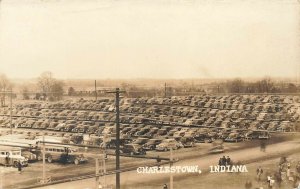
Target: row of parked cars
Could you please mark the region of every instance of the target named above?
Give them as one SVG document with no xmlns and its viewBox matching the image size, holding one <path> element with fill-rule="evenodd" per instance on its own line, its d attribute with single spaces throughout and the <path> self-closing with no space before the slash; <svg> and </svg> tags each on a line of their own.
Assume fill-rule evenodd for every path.
<svg viewBox="0 0 300 189">
<path fill-rule="evenodd" d="M 299 119 L 298 98 L 272 95 L 258 96 L 251 95 L 211 96 L 205 95 L 201 96 L 176 97 L 166 98 L 138 98 L 122 99 L 120 108 L 121 112 L 120 121 L 124 124 L 150 124 L 159 125 L 161 124 L 174 126 L 178 125 L 189 126 L 217 127 L 238 129 L 262 129 L 272 131 L 293 131 L 297 129 L 296 124 Z M 13 124 L 15 127 L 26 128 L 43 129 L 67 132 L 76 132 L 94 134 L 99 134 L 98 128 L 102 126 L 108 126 L 106 122 L 114 123 L 115 119 L 114 106 L 114 99 L 102 99 L 95 101 L 89 100 L 65 101 L 50 103 L 29 103 L 17 104 L 12 111 L 14 119 Z M 220 101 L 233 104 L 241 104 L 234 109 L 222 109 L 207 107 L 200 107 L 184 105 L 178 102 L 200 102 L 200 100 L 209 103 L 215 103 Z M 6 127 L 9 123 L 7 117 L 10 112 L 9 108 L 0 108 L 0 125 Z M 278 107 L 275 112 L 269 112 L 259 108 L 262 104 L 269 107 Z M 248 110 L 249 105 L 255 107 L 255 110 Z M 276 104 L 269 104 L 272 102 L 276 102 Z M 169 102 L 175 103 L 170 105 Z"/>
<path fill-rule="evenodd" d="M 161 136 L 156 136 L 152 138 L 141 137 L 135 138 L 137 139 L 132 140 L 132 138 L 124 138 L 120 141 L 122 141 L 121 153 L 133 155 L 145 155 L 147 151 L 167 151 L 171 149 L 176 150 L 181 148 L 194 147 L 196 143 L 211 143 L 215 141 L 234 142 L 239 142 L 245 140 L 261 139 L 262 140 L 269 139 L 270 135 L 267 131 L 227 131 L 221 130 L 213 132 L 211 131 L 199 131 L 193 130 L 195 131 L 188 131 L 176 132 L 172 135 L 173 134 L 168 134 Z M 105 147 L 115 149 L 115 140 L 110 140 L 105 143 Z"/>
<path fill-rule="evenodd" d="M 149 98 L 146 97 L 142 98 L 133 98 L 132 97 L 131 102 L 143 104 L 161 104 L 172 105 L 195 106 L 201 106 L 199 107 L 205 106 L 206 103 L 212 103 L 210 104 L 217 102 L 235 104 L 264 104 L 268 103 L 275 104 L 283 104 L 298 103 L 300 102 L 300 98 L 298 96 L 276 95 L 201 95 L 199 96 L 175 96 L 168 98 L 155 98 L 157 97 Z"/>
</svg>

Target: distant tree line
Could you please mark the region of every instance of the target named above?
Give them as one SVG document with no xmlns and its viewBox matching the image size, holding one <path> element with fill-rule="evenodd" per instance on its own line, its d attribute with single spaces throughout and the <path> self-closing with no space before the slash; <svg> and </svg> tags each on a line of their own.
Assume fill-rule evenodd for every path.
<svg viewBox="0 0 300 189">
<path fill-rule="evenodd" d="M 127 91 L 122 95 L 130 98 L 149 97 L 164 97 L 188 95 L 195 95 L 204 94 L 205 92 L 202 87 L 189 85 L 185 83 L 181 86 L 171 86 L 167 85 L 166 87 L 162 86 L 153 87 L 141 86 L 137 86 L 133 84 L 123 83 L 121 83 L 119 87 L 122 88 L 120 89 Z M 95 96 L 95 91 L 93 90 L 78 90 L 71 86 L 71 87 L 68 88 L 68 93 L 67 91 L 68 96 L 90 97 Z M 104 93 L 103 91 L 99 90 L 97 92 L 97 96 L 100 97 L 104 97 L 113 96 L 110 94 Z"/>
<path fill-rule="evenodd" d="M 233 80 L 222 83 L 216 84 L 216 86 L 213 91 L 215 93 L 294 93 L 299 92 L 299 88 L 293 83 L 285 82 L 275 82 L 271 79 L 269 78 L 265 78 L 255 82 L 244 81 L 244 80 L 238 78 Z"/>
<path fill-rule="evenodd" d="M 64 94 L 64 82 L 53 77 L 53 74 L 50 72 L 43 72 L 36 80 L 36 89 L 38 90 L 30 91 L 26 85 L 24 85 L 21 89 L 22 96 L 24 100 L 34 99 L 37 100 L 43 100 L 54 101 L 61 100 Z"/>
</svg>

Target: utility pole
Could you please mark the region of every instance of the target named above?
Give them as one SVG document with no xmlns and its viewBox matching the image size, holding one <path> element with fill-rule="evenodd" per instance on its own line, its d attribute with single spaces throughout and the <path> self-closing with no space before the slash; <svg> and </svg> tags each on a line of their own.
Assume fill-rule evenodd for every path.
<svg viewBox="0 0 300 189">
<path fill-rule="evenodd" d="M 12 89 L 11 87 L 10 96 L 10 133 L 13 134 L 12 129 Z"/>
<path fill-rule="evenodd" d="M 97 84 L 95 79 L 95 99 L 97 102 Z"/>
<path fill-rule="evenodd" d="M 106 181 L 106 164 L 105 160 L 106 158 L 105 154 L 103 154 L 102 159 L 103 160 L 98 159 L 100 160 L 97 159 L 99 163 L 98 162 L 98 166 L 96 163 L 96 189 L 98 189 L 97 186 L 100 188 L 106 189 L 107 188 Z M 103 182 L 100 182 L 100 176 L 103 177 Z"/>
<path fill-rule="evenodd" d="M 116 125 L 116 189 L 120 189 L 120 123 L 119 119 L 120 113 L 119 109 L 120 93 L 124 93 L 126 91 L 120 91 L 119 87 L 118 89 L 117 87 L 115 91 L 107 92 L 108 93 L 114 93 L 116 95 L 115 98 L 116 116 L 116 121 L 115 119 Z"/>
<path fill-rule="evenodd" d="M 46 177 L 45 162 L 45 135 L 43 132 L 43 147 L 42 145 L 43 149 L 43 153 L 42 151 L 43 155 L 42 153 L 43 157 L 43 175 L 42 182 L 43 184 L 46 183 Z"/>
<path fill-rule="evenodd" d="M 95 168 L 96 183 L 96 187 L 94 188 L 98 189 L 99 187 L 99 159 L 97 158 L 95 159 L 96 167 L 95 165 L 96 170 Z"/>
<path fill-rule="evenodd" d="M 1 182 L 0 189 L 3 189 L 3 170 L 1 170 Z"/>
<path fill-rule="evenodd" d="M 106 186 L 106 152 L 103 156 L 103 184 L 105 188 Z"/>
<path fill-rule="evenodd" d="M 170 170 L 172 168 L 173 164 L 173 149 L 171 146 L 170 151 Z M 170 189 L 173 189 L 173 174 L 174 173 L 170 172 Z"/>
</svg>

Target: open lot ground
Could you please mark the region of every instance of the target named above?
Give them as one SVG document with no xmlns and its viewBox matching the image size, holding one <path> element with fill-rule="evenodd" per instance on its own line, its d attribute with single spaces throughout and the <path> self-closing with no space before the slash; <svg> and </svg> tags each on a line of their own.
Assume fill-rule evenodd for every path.
<svg viewBox="0 0 300 189">
<path fill-rule="evenodd" d="M 254 178 L 256 169 L 260 164 L 266 170 L 270 171 L 276 168 L 275 164 L 280 156 L 286 155 L 294 161 L 298 159 L 300 148 L 299 134 L 293 134 L 293 136 L 275 136 L 271 138 L 265 152 L 260 151 L 259 142 L 247 141 L 240 143 L 226 143 L 224 147 L 228 150 L 223 154 L 208 154 L 208 150 L 212 144 L 199 144 L 193 148 L 185 148 L 174 151 L 174 157 L 179 159 L 175 166 L 179 165 L 183 166 L 188 165 L 199 165 L 203 173 L 201 174 L 178 174 L 174 175 L 174 188 L 183 188 L 183 186 L 188 186 L 188 188 L 214 188 L 218 186 L 225 189 L 234 188 L 242 188 L 246 180 L 250 178 L 254 186 L 258 185 Z M 135 168 L 141 166 L 146 166 L 155 163 L 155 160 L 151 160 L 121 157 L 121 168 L 133 168 L 133 171 L 125 172 L 121 174 L 122 188 L 134 189 L 143 188 L 159 189 L 164 183 L 168 183 L 169 175 L 163 174 L 137 174 Z M 36 183 L 38 177 L 41 177 L 42 171 L 42 162 L 37 162 L 31 164 L 23 170 L 22 174 L 19 174 L 16 169 L 10 168 L 6 168 L 13 171 L 3 174 L 3 186 L 8 189 L 13 188 L 21 188 L 25 186 L 29 186 Z M 58 163 L 50 164 L 46 163 L 47 172 L 47 176 L 51 176 L 53 180 L 56 180 L 94 174 L 95 168 L 95 161 L 90 156 L 88 164 L 76 165 L 71 164 L 63 165 Z M 244 164 L 246 164 L 249 171 L 248 173 L 207 173 L 208 169 L 210 165 L 217 165 L 218 159 L 224 155 L 229 155 L 233 161 L 240 161 Z M 85 179 L 83 180 L 45 187 L 50 189 L 81 188 L 93 188 L 95 184 L 93 179 Z M 114 170 L 114 157 L 110 155 L 107 164 L 107 171 Z M 162 157 L 168 157 L 170 152 L 150 152 L 147 156 L 154 156 L 159 155 Z M 106 178 L 107 183 L 113 185 L 114 183 L 114 176 L 109 174 Z M 95 150 L 88 149 L 87 154 L 96 154 Z M 17 177 L 20 179 L 10 179 Z"/>
</svg>

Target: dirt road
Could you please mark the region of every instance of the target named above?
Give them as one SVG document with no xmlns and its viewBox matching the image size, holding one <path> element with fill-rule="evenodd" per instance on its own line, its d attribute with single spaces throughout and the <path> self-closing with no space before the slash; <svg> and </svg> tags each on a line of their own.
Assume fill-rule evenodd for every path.
<svg viewBox="0 0 300 189">
<path fill-rule="evenodd" d="M 186 188 L 199 188 L 200 184 L 199 182 L 206 182 L 201 179 L 206 173 L 210 165 L 217 165 L 220 156 L 225 155 L 229 155 L 234 162 L 240 161 L 243 163 L 248 163 L 262 161 L 289 154 L 296 153 L 300 151 L 300 140 L 296 140 L 292 141 L 288 141 L 280 143 L 269 145 L 266 152 L 262 152 L 259 147 L 255 147 L 251 148 L 234 151 L 223 154 L 208 155 L 204 157 L 185 160 L 182 160 L 174 164 L 174 166 L 198 165 L 203 172 L 202 174 L 188 173 L 182 173 L 174 175 L 174 189 L 180 189 L 182 188 L 181 184 L 182 180 L 189 177 L 194 177 L 193 181 L 190 185 L 186 185 Z M 121 182 L 122 188 L 129 189 L 137 189 L 141 188 L 146 189 L 161 189 L 163 184 L 169 182 L 169 174 L 138 174 L 137 171 L 129 171 L 131 172 L 121 173 Z M 45 187 L 41 187 L 40 189 L 90 189 L 95 188 L 95 179 L 88 179 L 77 181 L 54 185 Z M 106 176 L 106 180 L 108 184 L 114 185 L 114 175 Z M 219 174 L 221 173 L 208 173 L 210 175 Z M 196 154 L 199 152 L 195 151 L 194 153 Z M 174 156 L 176 159 L 176 152 Z M 222 182 L 219 183 L 222 185 Z"/>
</svg>

